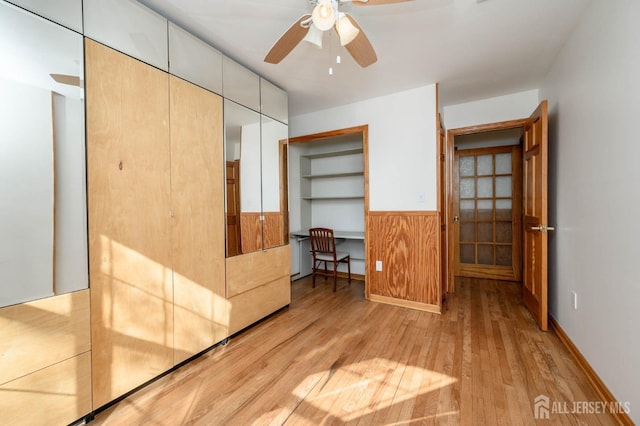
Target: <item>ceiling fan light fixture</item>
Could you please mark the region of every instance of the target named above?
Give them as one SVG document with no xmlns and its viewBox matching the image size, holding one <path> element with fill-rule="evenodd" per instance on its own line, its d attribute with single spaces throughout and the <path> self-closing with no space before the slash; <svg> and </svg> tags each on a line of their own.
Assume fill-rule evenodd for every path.
<svg viewBox="0 0 640 426">
<path fill-rule="evenodd" d="M 310 25 L 309 30 L 303 40 L 312 44 L 316 46 L 322 50 L 322 44 L 324 32 L 318 29 L 315 25 Z"/>
<path fill-rule="evenodd" d="M 352 42 L 356 38 L 360 31 L 351 21 L 346 14 L 340 13 L 338 20 L 336 22 L 336 29 L 338 33 L 340 40 L 341 45 L 345 46 Z"/>
<path fill-rule="evenodd" d="M 336 21 L 336 11 L 332 0 L 320 0 L 315 7 L 312 13 L 312 17 L 314 26 L 318 29 L 322 31 L 326 31 L 332 28 Z"/>
</svg>

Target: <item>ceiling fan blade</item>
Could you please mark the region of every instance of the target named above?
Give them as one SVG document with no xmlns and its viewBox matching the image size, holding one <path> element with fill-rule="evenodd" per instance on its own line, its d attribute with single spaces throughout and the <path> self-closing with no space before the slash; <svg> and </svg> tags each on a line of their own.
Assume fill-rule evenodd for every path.
<svg viewBox="0 0 640 426">
<path fill-rule="evenodd" d="M 414 1 L 412 0 L 369 0 L 365 2 L 357 0 L 353 0 L 352 2 L 354 5 L 363 6 L 371 6 L 398 3 L 410 1 Z"/>
<path fill-rule="evenodd" d="M 265 62 L 275 64 L 279 63 L 283 59 L 293 50 L 306 35 L 310 29 L 301 26 L 302 22 L 311 18 L 311 14 L 305 14 L 290 27 L 273 46 L 264 59 Z"/>
<path fill-rule="evenodd" d="M 358 28 L 359 32 L 355 39 L 345 46 L 345 47 L 360 66 L 364 68 L 376 62 L 377 60 L 377 56 L 369 40 L 362 29 L 352 16 L 346 14 L 347 17 L 356 28 Z"/>
<path fill-rule="evenodd" d="M 82 82 L 80 78 L 81 77 L 76 76 L 61 74 L 50 74 L 53 80 L 57 82 L 58 83 L 75 86 L 82 87 Z"/>
</svg>

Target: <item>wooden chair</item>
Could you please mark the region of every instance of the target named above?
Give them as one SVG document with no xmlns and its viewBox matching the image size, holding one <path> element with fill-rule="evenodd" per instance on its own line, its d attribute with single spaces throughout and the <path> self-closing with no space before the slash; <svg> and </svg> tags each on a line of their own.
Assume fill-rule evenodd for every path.
<svg viewBox="0 0 640 426">
<path fill-rule="evenodd" d="M 313 260 L 312 277 L 313 286 L 315 289 L 315 281 L 316 275 L 321 275 L 325 277 L 333 277 L 334 281 L 334 286 L 333 291 L 335 292 L 337 288 L 337 267 L 339 263 L 347 263 L 349 284 L 351 283 L 350 262 L 350 253 L 337 252 L 333 230 L 326 228 L 311 228 L 309 231 Z M 327 262 L 333 262 L 333 271 L 328 271 L 327 266 Z M 321 264 L 324 264 L 324 268 L 320 269 Z"/>
</svg>

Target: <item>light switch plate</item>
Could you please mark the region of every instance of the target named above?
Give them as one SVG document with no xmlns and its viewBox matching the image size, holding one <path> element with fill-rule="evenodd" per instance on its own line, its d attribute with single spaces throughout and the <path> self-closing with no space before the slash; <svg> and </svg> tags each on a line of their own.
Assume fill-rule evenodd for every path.
<svg viewBox="0 0 640 426">
<path fill-rule="evenodd" d="M 378 260 L 376 262 L 376 271 L 382 271 L 382 261 Z"/>
</svg>

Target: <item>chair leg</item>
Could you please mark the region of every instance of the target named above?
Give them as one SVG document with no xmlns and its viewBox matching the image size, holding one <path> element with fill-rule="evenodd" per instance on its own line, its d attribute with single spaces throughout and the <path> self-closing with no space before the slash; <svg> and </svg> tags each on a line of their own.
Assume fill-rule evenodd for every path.
<svg viewBox="0 0 640 426">
<path fill-rule="evenodd" d="M 336 292 L 337 290 L 337 270 L 338 262 L 334 262 L 333 265 L 334 269 L 333 272 L 334 286 L 333 291 Z"/>
<path fill-rule="evenodd" d="M 350 263 L 350 256 L 348 259 L 347 257 L 348 274 L 348 281 L 349 285 L 351 284 L 351 280 Z"/>
<path fill-rule="evenodd" d="M 324 271 L 325 273 L 324 278 L 326 282 L 327 279 L 327 261 L 324 261 Z"/>
<path fill-rule="evenodd" d="M 314 260 L 312 268 L 312 288 L 315 288 L 316 268 L 317 265 L 315 260 Z"/>
</svg>

